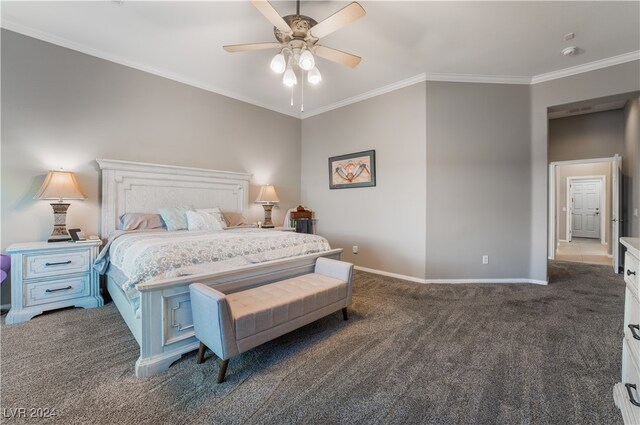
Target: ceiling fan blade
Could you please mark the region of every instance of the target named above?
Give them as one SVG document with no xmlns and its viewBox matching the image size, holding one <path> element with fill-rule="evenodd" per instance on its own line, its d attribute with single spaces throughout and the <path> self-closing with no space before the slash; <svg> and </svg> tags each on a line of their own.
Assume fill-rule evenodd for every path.
<svg viewBox="0 0 640 425">
<path fill-rule="evenodd" d="M 355 68 L 361 61 L 361 57 L 351 54 L 335 49 L 320 45 L 316 45 L 314 50 L 317 56 L 318 56 L 331 61 L 337 63 L 347 66 L 351 68 Z"/>
<path fill-rule="evenodd" d="M 266 0 L 251 0 L 251 3 L 277 28 L 283 33 L 288 34 L 292 32 L 291 28 L 284 20 L 270 3 Z"/>
<path fill-rule="evenodd" d="M 227 45 L 222 47 L 228 52 L 240 52 L 258 50 L 274 48 L 279 48 L 283 46 L 279 43 L 275 42 L 268 42 L 264 43 L 243 44 L 231 45 Z"/>
<path fill-rule="evenodd" d="M 366 12 L 358 2 L 353 2 L 337 12 L 311 28 L 310 33 L 311 31 L 312 36 L 319 39 L 328 35 L 344 27 L 350 23 L 364 16 Z"/>
</svg>

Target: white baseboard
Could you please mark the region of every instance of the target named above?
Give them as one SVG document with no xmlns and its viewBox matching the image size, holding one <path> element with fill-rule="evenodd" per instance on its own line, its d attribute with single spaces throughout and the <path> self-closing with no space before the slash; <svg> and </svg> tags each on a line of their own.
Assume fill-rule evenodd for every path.
<svg viewBox="0 0 640 425">
<path fill-rule="evenodd" d="M 380 270 L 374 269 L 358 266 L 354 266 L 355 269 L 358 270 L 371 273 L 400 279 L 418 283 L 429 283 L 425 279 L 404 275 L 388 272 Z"/>
<path fill-rule="evenodd" d="M 522 283 L 542 285 L 548 285 L 548 281 L 544 280 L 540 280 L 519 278 L 515 278 L 511 279 L 507 278 L 485 279 L 425 279 L 404 275 L 358 266 L 353 266 L 357 270 L 371 273 L 423 284 L 461 284 L 484 283 Z"/>
<path fill-rule="evenodd" d="M 559 238 L 558 243 L 563 242 L 567 242 L 567 240 L 565 239 L 560 239 Z"/>
</svg>

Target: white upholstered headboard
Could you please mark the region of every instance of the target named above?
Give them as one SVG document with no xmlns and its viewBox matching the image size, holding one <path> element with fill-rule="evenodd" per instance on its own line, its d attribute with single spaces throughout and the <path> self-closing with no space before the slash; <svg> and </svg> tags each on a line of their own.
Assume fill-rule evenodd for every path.
<svg viewBox="0 0 640 425">
<path fill-rule="evenodd" d="M 102 175 L 101 237 L 105 238 L 118 227 L 119 216 L 128 212 L 156 213 L 158 208 L 185 205 L 192 205 L 197 208 L 219 207 L 226 212 L 240 212 L 247 217 L 248 209 L 248 195 L 250 174 L 166 165 L 144 163 L 104 159 L 97 159 Z"/>
</svg>

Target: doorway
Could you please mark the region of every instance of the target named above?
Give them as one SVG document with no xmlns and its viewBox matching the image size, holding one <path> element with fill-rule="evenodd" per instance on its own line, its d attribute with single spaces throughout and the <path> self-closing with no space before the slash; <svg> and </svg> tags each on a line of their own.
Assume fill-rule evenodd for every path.
<svg viewBox="0 0 640 425">
<path fill-rule="evenodd" d="M 549 259 L 607 265 L 615 267 L 615 258 L 618 234 L 614 229 L 617 225 L 618 210 L 615 205 L 619 198 L 615 195 L 620 189 L 617 174 L 619 168 L 620 158 L 617 154 L 614 158 L 599 158 L 587 160 L 561 161 L 552 162 L 549 167 L 549 202 L 550 212 L 549 239 L 551 243 L 549 249 Z"/>
</svg>

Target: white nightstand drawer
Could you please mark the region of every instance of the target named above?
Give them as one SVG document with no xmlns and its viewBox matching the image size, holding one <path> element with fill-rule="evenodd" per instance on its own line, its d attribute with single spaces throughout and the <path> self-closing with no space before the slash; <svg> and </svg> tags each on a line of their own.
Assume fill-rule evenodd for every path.
<svg viewBox="0 0 640 425">
<path fill-rule="evenodd" d="M 29 306 L 58 301 L 90 295 L 90 275 L 75 277 L 55 280 L 46 282 L 32 283 L 25 286 L 25 305 Z"/>
<path fill-rule="evenodd" d="M 634 287 L 637 292 L 638 288 L 638 277 L 639 261 L 632 255 L 628 252 L 625 253 L 624 268 L 624 278 L 626 282 Z"/>
<path fill-rule="evenodd" d="M 90 253 L 87 249 L 86 250 L 72 251 L 54 253 L 30 253 L 24 255 L 24 279 L 29 279 L 47 277 L 64 274 L 88 272 L 90 267 Z"/>
</svg>

